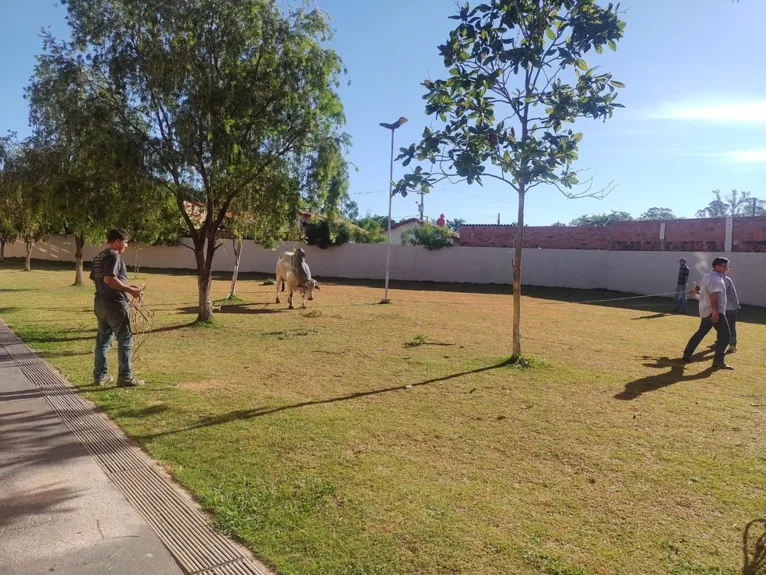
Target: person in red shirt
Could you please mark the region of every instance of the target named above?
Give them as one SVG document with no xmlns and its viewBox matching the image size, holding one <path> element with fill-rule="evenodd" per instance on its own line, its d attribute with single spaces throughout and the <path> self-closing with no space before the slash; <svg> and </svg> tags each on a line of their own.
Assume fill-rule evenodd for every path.
<svg viewBox="0 0 766 575">
<path fill-rule="evenodd" d="M 441 227 L 446 225 L 446 222 L 444 214 L 443 215 L 442 213 L 438 219 L 437 218 L 436 225 Z"/>
</svg>

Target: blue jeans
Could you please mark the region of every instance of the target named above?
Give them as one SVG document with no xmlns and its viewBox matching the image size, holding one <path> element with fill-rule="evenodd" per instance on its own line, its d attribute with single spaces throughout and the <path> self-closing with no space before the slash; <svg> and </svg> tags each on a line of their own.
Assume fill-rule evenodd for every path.
<svg viewBox="0 0 766 575">
<path fill-rule="evenodd" d="M 683 313 L 686 313 L 687 309 L 687 286 L 679 284 L 677 285 L 674 297 L 675 305 L 675 311 Z"/>
<path fill-rule="evenodd" d="M 716 328 L 717 336 L 713 365 L 718 365 L 723 364 L 726 349 L 731 340 L 731 336 L 728 321 L 725 313 L 720 313 L 718 321 L 714 323 L 711 316 L 702 318 L 699 329 L 690 339 L 684 351 L 683 358 L 690 361 L 692 356 L 698 346 L 711 329 Z"/>
<path fill-rule="evenodd" d="M 128 306 L 113 302 L 104 302 L 97 296 L 94 301 L 94 312 L 98 320 L 98 326 L 93 375 L 96 381 L 107 375 L 108 369 L 106 356 L 111 347 L 114 337 L 116 337 L 118 344 L 118 360 L 119 366 L 118 381 L 129 381 L 133 378 L 132 363 L 132 332 L 130 326 Z"/>
</svg>

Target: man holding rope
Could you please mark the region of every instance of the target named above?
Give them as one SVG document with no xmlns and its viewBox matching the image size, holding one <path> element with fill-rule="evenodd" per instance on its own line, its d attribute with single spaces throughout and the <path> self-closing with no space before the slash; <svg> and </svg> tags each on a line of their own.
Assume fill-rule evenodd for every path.
<svg viewBox="0 0 766 575">
<path fill-rule="evenodd" d="M 129 237 L 125 230 L 113 229 L 108 232 L 106 248 L 94 258 L 90 278 L 95 284 L 94 312 L 98 321 L 98 327 L 94 365 L 94 384 L 103 386 L 114 380 L 108 372 L 106 355 L 110 348 L 114 337 L 117 338 L 119 367 L 117 385 L 121 387 L 135 387 L 144 385 L 144 381 L 135 378 L 132 368 L 132 350 L 133 338 L 130 323 L 130 308 L 128 294 L 135 298 L 141 297 L 141 289 L 129 284 L 126 266 L 121 256 L 128 247 Z"/>
<path fill-rule="evenodd" d="M 730 330 L 726 315 L 727 301 L 727 291 L 725 281 L 725 275 L 729 268 L 729 259 L 722 257 L 716 257 L 712 263 L 713 271 L 707 274 L 701 281 L 699 288 L 699 309 L 701 321 L 698 331 L 691 337 L 684 351 L 683 360 L 688 363 L 692 361 L 692 356 L 697 347 L 712 328 L 716 328 L 717 336 L 713 367 L 719 369 L 733 370 L 733 368 L 725 363 L 724 359 L 727 347 L 731 340 Z"/>
</svg>

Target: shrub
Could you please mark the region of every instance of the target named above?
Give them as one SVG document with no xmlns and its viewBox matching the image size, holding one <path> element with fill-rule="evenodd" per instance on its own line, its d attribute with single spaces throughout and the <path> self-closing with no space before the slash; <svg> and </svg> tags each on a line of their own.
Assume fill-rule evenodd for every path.
<svg viewBox="0 0 766 575">
<path fill-rule="evenodd" d="M 401 237 L 402 244 L 416 245 L 420 245 L 429 250 L 435 250 L 452 246 L 452 231 L 445 226 L 436 226 L 427 222 L 422 225 L 402 232 Z"/>
</svg>

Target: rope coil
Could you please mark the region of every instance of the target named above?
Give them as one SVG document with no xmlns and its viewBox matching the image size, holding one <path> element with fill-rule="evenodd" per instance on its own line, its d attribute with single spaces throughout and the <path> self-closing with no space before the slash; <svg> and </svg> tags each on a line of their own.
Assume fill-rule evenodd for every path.
<svg viewBox="0 0 766 575">
<path fill-rule="evenodd" d="M 135 361 L 139 354 L 139 350 L 146 341 L 151 333 L 154 321 L 154 312 L 147 307 L 144 296 L 146 285 L 145 283 L 140 286 L 140 296 L 132 299 L 130 307 L 130 324 L 134 342 L 133 349 L 133 359 Z"/>
</svg>

